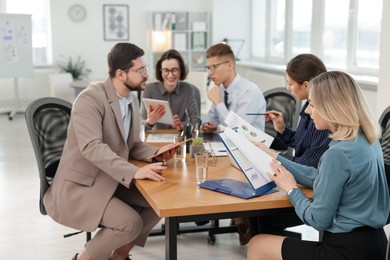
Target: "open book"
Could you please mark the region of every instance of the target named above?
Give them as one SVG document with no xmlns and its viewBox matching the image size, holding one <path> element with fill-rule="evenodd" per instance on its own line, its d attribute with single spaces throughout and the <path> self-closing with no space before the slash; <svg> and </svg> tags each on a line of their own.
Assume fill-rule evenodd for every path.
<svg viewBox="0 0 390 260">
<path fill-rule="evenodd" d="M 226 125 L 233 129 L 234 129 L 241 135 L 245 137 L 249 140 L 251 141 L 260 142 L 264 143 L 269 148 L 274 139 L 275 138 L 268 134 L 263 131 L 256 128 L 232 111 L 230 111 L 225 119 L 225 121 Z"/>
<path fill-rule="evenodd" d="M 270 166 L 270 162 L 272 161 L 272 157 L 267 154 L 247 139 L 242 137 L 242 135 L 233 130 L 228 126 L 223 133 L 219 133 L 219 135 L 231 157 L 239 168 L 244 174 L 249 183 L 246 183 L 235 180 L 228 179 L 218 180 L 212 180 L 199 184 L 200 187 L 247 199 L 263 195 L 275 191 L 273 189 L 276 185 L 267 174 L 273 172 Z"/>
</svg>

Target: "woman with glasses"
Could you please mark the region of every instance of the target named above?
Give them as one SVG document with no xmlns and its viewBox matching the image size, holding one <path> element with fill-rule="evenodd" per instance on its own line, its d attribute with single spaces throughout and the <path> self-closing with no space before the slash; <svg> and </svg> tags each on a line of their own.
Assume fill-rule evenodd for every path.
<svg viewBox="0 0 390 260">
<path fill-rule="evenodd" d="M 165 111 L 163 106 L 158 106 L 146 108 L 144 104 L 142 104 L 141 111 L 141 117 L 146 120 L 145 130 L 156 129 L 166 129 L 173 128 L 179 130 L 183 130 L 183 123 L 187 121 L 194 125 L 201 126 L 200 112 L 197 107 L 194 90 L 195 86 L 183 81 L 187 78 L 188 70 L 183 59 L 179 52 L 173 49 L 164 52 L 156 64 L 155 76 L 158 81 L 147 85 L 143 93 L 142 97 L 145 98 L 165 100 L 169 102 L 172 111 L 174 123 L 169 125 L 158 123 L 158 120 L 163 117 Z"/>
</svg>

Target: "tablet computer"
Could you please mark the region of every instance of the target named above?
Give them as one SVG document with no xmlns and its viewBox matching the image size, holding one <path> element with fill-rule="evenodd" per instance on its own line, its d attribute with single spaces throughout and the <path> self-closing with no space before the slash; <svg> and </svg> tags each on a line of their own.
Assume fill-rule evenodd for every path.
<svg viewBox="0 0 390 260">
<path fill-rule="evenodd" d="M 165 111 L 165 113 L 162 118 L 160 118 L 157 122 L 165 124 L 171 125 L 174 123 L 173 119 L 173 115 L 171 110 L 169 102 L 165 100 L 151 99 L 147 98 L 143 98 L 143 100 L 146 110 L 151 106 L 152 108 L 158 105 L 162 105 L 164 107 Z"/>
<path fill-rule="evenodd" d="M 175 148 L 178 147 L 183 144 L 187 142 L 192 141 L 193 138 L 188 138 L 190 139 L 186 139 L 186 140 L 179 143 L 175 143 L 170 147 L 166 149 L 162 150 L 161 150 L 157 153 L 146 158 L 147 159 L 151 159 L 157 156 L 162 154 L 167 151 Z"/>
</svg>

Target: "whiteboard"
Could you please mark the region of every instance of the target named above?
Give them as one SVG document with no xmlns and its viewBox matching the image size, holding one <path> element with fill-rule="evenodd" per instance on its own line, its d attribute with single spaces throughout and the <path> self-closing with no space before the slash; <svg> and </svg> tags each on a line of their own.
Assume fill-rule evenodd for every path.
<svg viewBox="0 0 390 260">
<path fill-rule="evenodd" d="M 32 41 L 32 31 L 31 14 L 0 14 L 0 32 L 1 36 L 0 41 L 0 77 L 7 78 L 28 77 L 34 75 L 33 66 Z"/>
</svg>

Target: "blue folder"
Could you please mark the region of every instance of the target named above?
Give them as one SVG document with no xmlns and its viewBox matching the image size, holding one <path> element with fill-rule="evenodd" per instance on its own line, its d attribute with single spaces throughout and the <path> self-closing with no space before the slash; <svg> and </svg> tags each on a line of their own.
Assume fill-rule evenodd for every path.
<svg viewBox="0 0 390 260">
<path fill-rule="evenodd" d="M 211 190 L 230 195 L 246 199 L 248 199 L 275 192 L 278 190 L 272 189 L 276 186 L 270 183 L 265 186 L 263 186 L 259 189 L 255 190 L 249 183 L 231 179 L 222 179 L 218 180 L 209 180 L 199 184 L 200 187 Z"/>
<path fill-rule="evenodd" d="M 208 189 L 219 192 L 238 197 L 248 199 L 271 193 L 278 191 L 274 189 L 276 186 L 275 181 L 267 182 L 260 186 L 256 188 L 253 184 L 256 180 L 261 175 L 258 171 L 243 155 L 238 149 L 223 133 L 219 133 L 219 135 L 226 148 L 229 153 L 230 157 L 234 159 L 234 161 L 249 182 L 244 182 L 231 179 L 212 180 L 208 180 L 198 185 L 202 188 Z"/>
</svg>

